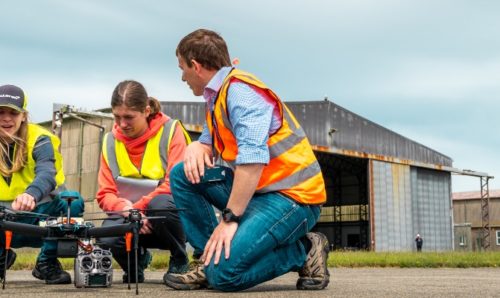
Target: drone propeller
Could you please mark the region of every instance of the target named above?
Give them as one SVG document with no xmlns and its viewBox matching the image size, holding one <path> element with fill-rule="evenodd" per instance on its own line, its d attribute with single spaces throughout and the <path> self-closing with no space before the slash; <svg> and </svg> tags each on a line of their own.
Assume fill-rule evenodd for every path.
<svg viewBox="0 0 500 298">
<path fill-rule="evenodd" d="M 187 209 L 183 208 L 172 208 L 152 209 L 141 209 L 131 208 L 131 209 L 119 211 L 110 211 L 90 212 L 85 212 L 85 215 L 101 214 L 104 213 L 112 215 L 125 213 L 128 212 L 136 212 L 134 211 L 151 213 L 162 212 L 175 212 L 184 211 Z"/>
<path fill-rule="evenodd" d="M 109 220 L 122 219 L 127 217 L 119 216 L 108 216 L 110 217 L 94 218 L 88 220 L 90 221 L 105 220 Z M 141 219 L 155 220 L 158 219 L 164 219 L 167 217 L 165 216 L 141 216 Z"/>
<path fill-rule="evenodd" d="M 18 216 L 31 217 L 47 217 L 45 218 L 51 217 L 50 215 L 46 214 L 39 213 L 27 211 L 14 210 L 4 206 L 0 206 L 0 211 L 4 211 L 9 214 Z"/>
</svg>

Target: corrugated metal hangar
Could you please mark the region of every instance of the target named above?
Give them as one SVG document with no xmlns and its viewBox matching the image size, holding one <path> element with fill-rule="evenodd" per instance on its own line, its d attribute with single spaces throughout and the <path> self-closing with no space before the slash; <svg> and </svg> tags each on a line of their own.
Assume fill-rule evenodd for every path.
<svg viewBox="0 0 500 298">
<path fill-rule="evenodd" d="M 332 249 L 366 249 L 378 251 L 416 251 L 414 237 L 418 233 L 424 238 L 426 251 L 444 251 L 453 249 L 453 217 L 451 195 L 451 173 L 474 176 L 481 178 L 481 194 L 488 197 L 488 179 L 493 178 L 484 173 L 454 169 L 451 158 L 361 117 L 329 101 L 286 102 L 304 128 L 320 163 L 326 183 L 328 200 L 323 208 L 320 220 L 315 229 L 324 233 L 329 239 Z M 196 140 L 204 122 L 204 102 L 162 102 L 163 111 L 170 116 L 181 120 Z M 90 160 L 71 171 L 65 166 L 69 182 L 79 183 L 78 187 L 84 195 L 94 197 L 95 190 L 84 191 L 78 171 L 86 173 L 86 182 L 90 181 L 96 166 L 90 166 Z M 80 150 L 74 148 L 68 151 L 78 152 L 85 156 L 94 156 L 99 146 L 95 141 L 99 134 L 87 132 L 90 141 L 80 140 Z M 110 110 L 103 110 L 97 113 L 79 113 L 89 124 L 99 117 L 100 130 L 110 130 L 112 119 L 102 113 Z M 66 126 L 78 129 L 77 125 L 65 124 L 69 121 L 80 121 L 73 112 L 63 111 L 64 106 L 54 105 L 54 115 L 53 128 L 58 129 L 57 115 L 72 116 L 73 120 L 64 120 L 63 131 Z M 78 132 L 62 132 L 62 149 L 65 160 L 73 161 L 79 159 L 65 154 L 65 134 L 76 136 Z M 85 147 L 92 147 L 93 153 L 85 154 Z M 484 222 L 487 217 L 483 215 L 483 228 L 488 226 Z M 75 146 L 76 138 L 68 146 Z"/>
</svg>

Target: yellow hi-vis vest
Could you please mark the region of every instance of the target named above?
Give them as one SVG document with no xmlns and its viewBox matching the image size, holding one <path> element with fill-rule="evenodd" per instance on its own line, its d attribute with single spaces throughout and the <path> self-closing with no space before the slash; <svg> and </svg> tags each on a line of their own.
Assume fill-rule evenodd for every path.
<svg viewBox="0 0 500 298">
<path fill-rule="evenodd" d="M 207 125 L 214 140 L 215 148 L 225 162 L 231 163 L 235 162 L 238 152 L 238 147 L 227 112 L 227 91 L 231 82 L 240 81 L 264 91 L 270 99 L 275 101 L 279 110 L 282 123 L 281 127 L 272 135 L 270 135 L 267 143 L 270 155 L 270 163 L 264 167 L 256 192 L 263 193 L 278 191 L 302 204 L 323 204 L 326 200 L 326 194 L 324 181 L 319 164 L 315 156 L 304 131 L 289 109 L 281 101 L 275 93 L 253 75 L 234 68 L 225 79 L 215 101 L 213 114 L 207 111 L 206 115 Z"/>
<path fill-rule="evenodd" d="M 190 138 L 179 120 L 169 119 L 158 131 L 155 136 L 148 140 L 139 169 L 132 163 L 128 154 L 124 143 L 116 139 L 112 133 L 108 133 L 104 136 L 104 140 L 102 150 L 104 159 L 108 165 L 115 180 L 119 177 L 127 177 L 141 179 L 162 180 L 165 176 L 168 163 L 168 158 L 167 151 L 170 145 L 171 140 L 175 131 L 176 124 L 179 123 L 182 129 L 188 144 L 190 143 Z"/>
<path fill-rule="evenodd" d="M 35 124 L 28 124 L 27 139 L 27 162 L 24 168 L 17 172 L 12 174 L 10 185 L 8 185 L 2 175 L 0 175 L 0 201 L 12 201 L 20 194 L 22 194 L 33 181 L 36 175 L 35 172 L 36 163 L 33 157 L 33 152 L 36 142 L 40 136 L 47 136 L 49 137 L 54 150 L 55 165 L 56 173 L 56 189 L 64 184 L 65 178 L 63 171 L 62 161 L 62 157 L 59 151 L 60 139 L 42 127 Z M 16 150 L 18 146 L 14 146 L 14 150 Z"/>
</svg>

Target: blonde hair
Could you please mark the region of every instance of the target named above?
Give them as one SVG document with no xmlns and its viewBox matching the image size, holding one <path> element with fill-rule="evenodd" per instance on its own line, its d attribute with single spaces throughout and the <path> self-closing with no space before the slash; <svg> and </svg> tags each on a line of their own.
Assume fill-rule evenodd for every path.
<svg viewBox="0 0 500 298">
<path fill-rule="evenodd" d="M 21 124 L 16 134 L 9 138 L 0 138 L 0 174 L 5 177 L 8 177 L 24 168 L 27 162 L 27 145 L 28 129 L 27 112 L 23 112 L 25 119 Z M 15 152 L 11 161 L 10 158 L 10 145 L 13 140 L 14 144 Z M 8 161 L 10 161 L 11 167 L 8 167 Z"/>
</svg>

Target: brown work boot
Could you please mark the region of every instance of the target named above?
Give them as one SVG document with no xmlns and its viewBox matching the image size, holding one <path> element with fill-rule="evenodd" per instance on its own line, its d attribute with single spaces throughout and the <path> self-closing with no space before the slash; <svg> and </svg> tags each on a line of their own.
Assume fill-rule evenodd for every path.
<svg viewBox="0 0 500 298">
<path fill-rule="evenodd" d="M 320 290 L 325 288 L 328 286 L 330 274 L 327 267 L 327 263 L 329 248 L 328 240 L 324 234 L 315 232 L 310 232 L 305 235 L 312 245 L 307 255 L 305 264 L 299 272 L 299 278 L 297 281 L 296 286 L 298 290 Z"/>
<path fill-rule="evenodd" d="M 209 286 L 205 275 L 203 262 L 199 260 L 193 260 L 189 265 L 189 270 L 185 273 L 166 273 L 163 279 L 165 284 L 170 287 L 177 290 L 192 290 L 206 288 Z"/>
</svg>

